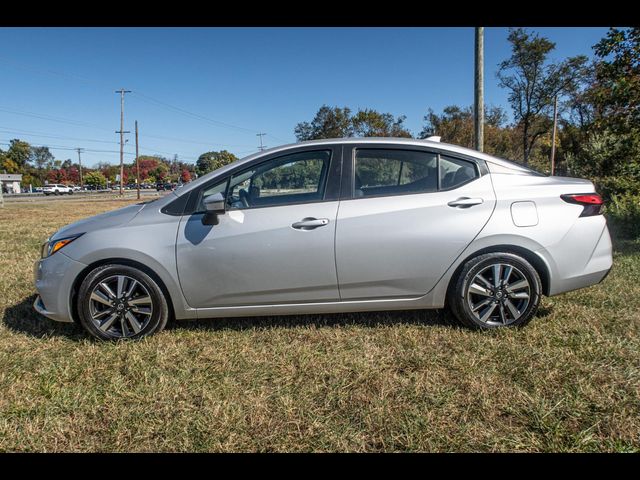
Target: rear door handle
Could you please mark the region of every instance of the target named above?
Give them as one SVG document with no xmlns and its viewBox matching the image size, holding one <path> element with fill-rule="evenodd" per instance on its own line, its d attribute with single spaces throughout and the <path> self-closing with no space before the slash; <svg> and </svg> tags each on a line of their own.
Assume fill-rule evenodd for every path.
<svg viewBox="0 0 640 480">
<path fill-rule="evenodd" d="M 451 207 L 468 208 L 472 206 L 482 204 L 484 199 L 480 198 L 474 198 L 462 197 L 450 202 L 449 201 L 447 205 Z"/>
<path fill-rule="evenodd" d="M 321 218 L 319 219 L 311 217 L 308 217 L 298 222 L 293 223 L 292 226 L 294 229 L 305 230 L 311 230 L 329 224 L 329 219 L 325 218 Z"/>
</svg>

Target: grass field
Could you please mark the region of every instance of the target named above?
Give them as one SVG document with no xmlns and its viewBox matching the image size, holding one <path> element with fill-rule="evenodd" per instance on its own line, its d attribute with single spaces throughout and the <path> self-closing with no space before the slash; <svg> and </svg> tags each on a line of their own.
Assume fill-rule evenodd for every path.
<svg viewBox="0 0 640 480">
<path fill-rule="evenodd" d="M 640 241 L 615 241 L 615 269 L 601 285 L 543 300 L 539 315 L 526 328 L 484 333 L 461 329 L 445 313 L 419 311 L 198 321 L 175 324 L 159 335 L 138 342 L 98 343 L 87 338 L 77 326 L 50 321 L 33 312 L 32 264 L 38 256 L 40 243 L 57 228 L 75 220 L 132 202 L 109 201 L 52 201 L 9 205 L 0 210 L 0 451 L 640 451 Z"/>
</svg>

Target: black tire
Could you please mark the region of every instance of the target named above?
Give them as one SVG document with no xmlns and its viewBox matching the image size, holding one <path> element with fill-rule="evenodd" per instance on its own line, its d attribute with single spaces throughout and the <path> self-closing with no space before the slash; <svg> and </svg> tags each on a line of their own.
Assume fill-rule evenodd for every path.
<svg viewBox="0 0 640 480">
<path fill-rule="evenodd" d="M 103 340 L 136 339 L 152 335 L 164 329 L 170 316 L 167 301 L 161 289 L 154 279 L 140 270 L 131 266 L 118 264 L 108 264 L 96 268 L 87 275 L 80 286 L 77 299 L 77 310 L 80 323 L 85 330 L 94 337 Z M 134 333 L 129 322 L 123 328 L 121 317 L 113 322 L 113 327 L 106 331 L 100 329 L 93 320 L 91 312 L 91 294 L 98 283 L 106 281 L 119 275 L 123 275 L 140 283 L 150 297 L 152 306 L 150 318 L 146 320 L 139 332 Z M 120 332 L 115 331 L 120 324 Z"/>
<path fill-rule="evenodd" d="M 517 255 L 510 253 L 487 253 L 474 258 L 466 262 L 458 275 L 451 283 L 447 297 L 447 304 L 456 318 L 465 326 L 476 329 L 488 329 L 523 326 L 535 316 L 539 305 L 542 293 L 542 286 L 538 273 L 528 261 Z M 487 271 L 492 275 L 494 265 L 503 265 L 501 272 L 508 270 L 505 266 L 512 266 L 510 273 L 516 272 L 516 278 L 522 277 L 529 284 L 520 295 L 528 294 L 528 299 L 504 298 L 506 290 L 501 287 L 495 288 L 491 295 L 468 296 L 473 279 L 478 279 L 477 275 Z M 475 297 L 479 300 L 476 305 L 489 301 L 485 307 L 477 310 L 477 317 L 470 304 Z M 510 313 L 505 302 L 510 302 L 512 306 L 517 307 L 518 317 Z M 482 312 L 487 312 L 495 304 L 494 308 L 487 320 L 481 321 Z M 488 283 L 493 283 L 493 275 Z M 511 291 L 507 296 L 515 295 Z"/>
</svg>

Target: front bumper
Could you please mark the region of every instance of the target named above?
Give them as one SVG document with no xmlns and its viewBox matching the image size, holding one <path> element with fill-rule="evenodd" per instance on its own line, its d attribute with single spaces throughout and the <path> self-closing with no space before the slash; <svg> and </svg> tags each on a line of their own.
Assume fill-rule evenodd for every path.
<svg viewBox="0 0 640 480">
<path fill-rule="evenodd" d="M 67 256 L 62 252 L 57 252 L 52 256 L 36 261 L 34 267 L 35 286 L 38 295 L 34 303 L 34 309 L 39 313 L 55 321 L 72 322 L 71 305 L 71 294 L 74 282 L 78 275 L 86 268 L 85 264 L 76 261 Z"/>
</svg>

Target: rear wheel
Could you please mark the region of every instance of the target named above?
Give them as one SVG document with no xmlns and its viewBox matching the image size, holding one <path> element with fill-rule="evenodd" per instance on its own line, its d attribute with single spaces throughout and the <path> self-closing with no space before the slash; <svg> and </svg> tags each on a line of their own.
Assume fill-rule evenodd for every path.
<svg viewBox="0 0 640 480">
<path fill-rule="evenodd" d="M 167 302 L 158 284 L 147 274 L 133 267 L 127 265 L 111 264 L 99 267 L 90 272 L 81 284 L 78 295 L 78 308 L 80 323 L 94 337 L 105 340 L 136 339 L 161 331 L 166 325 L 169 315 Z"/>
<path fill-rule="evenodd" d="M 537 271 L 522 257 L 509 253 L 488 253 L 470 260 L 466 263 L 449 291 L 448 303 L 457 319 L 466 326 L 485 329 L 520 326 L 530 321 L 538 310 L 542 289 L 541 282 Z"/>
</svg>

